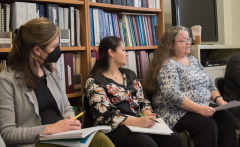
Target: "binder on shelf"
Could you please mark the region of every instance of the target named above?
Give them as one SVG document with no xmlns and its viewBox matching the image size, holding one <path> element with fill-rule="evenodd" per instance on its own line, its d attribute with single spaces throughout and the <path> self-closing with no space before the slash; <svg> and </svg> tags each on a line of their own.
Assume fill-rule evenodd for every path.
<svg viewBox="0 0 240 147">
<path fill-rule="evenodd" d="M 94 35 L 93 22 L 93 9 L 91 8 L 89 8 L 89 12 L 90 22 L 90 34 L 91 42 L 91 46 L 94 46 Z"/>
<path fill-rule="evenodd" d="M 76 34 L 74 26 L 75 22 L 74 24 L 75 21 L 74 16 L 74 7 L 71 6 L 68 8 L 69 12 L 69 22 L 70 36 L 70 44 L 71 46 L 75 46 L 75 32 Z"/>
<path fill-rule="evenodd" d="M 60 42 L 60 47 L 70 47 L 70 30 L 68 29 L 60 29 L 59 32 L 60 36 L 59 34 Z"/>
<path fill-rule="evenodd" d="M 50 21 L 51 20 L 54 24 L 55 25 L 59 26 L 59 22 L 58 9 L 58 5 L 56 4 L 46 4 L 46 14 Z"/>
<path fill-rule="evenodd" d="M 73 64 L 73 53 L 64 53 L 64 61 L 65 65 L 64 63 L 65 71 L 65 80 L 66 90 L 66 94 L 73 93 L 74 93 L 74 74 L 73 67 L 74 69 Z"/>
<path fill-rule="evenodd" d="M 127 6 L 131 6 L 131 0 L 126 0 L 126 4 Z"/>
<path fill-rule="evenodd" d="M 121 5 L 122 5 L 126 6 L 127 4 L 127 0 L 121 0 Z"/>
</svg>

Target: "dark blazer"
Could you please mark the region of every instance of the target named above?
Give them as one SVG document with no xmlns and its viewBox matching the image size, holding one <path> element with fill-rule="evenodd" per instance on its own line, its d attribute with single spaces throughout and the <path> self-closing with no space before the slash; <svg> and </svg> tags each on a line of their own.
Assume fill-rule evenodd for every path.
<svg viewBox="0 0 240 147">
<path fill-rule="evenodd" d="M 237 54 L 230 58 L 230 59 L 227 64 L 226 71 L 225 70 L 224 85 L 224 92 L 223 96 L 225 101 L 229 102 L 235 100 L 240 101 L 240 54 Z M 237 124 L 237 129 L 240 129 L 240 107 L 234 107 L 236 108 L 232 108 L 228 110 L 235 116 Z"/>
</svg>

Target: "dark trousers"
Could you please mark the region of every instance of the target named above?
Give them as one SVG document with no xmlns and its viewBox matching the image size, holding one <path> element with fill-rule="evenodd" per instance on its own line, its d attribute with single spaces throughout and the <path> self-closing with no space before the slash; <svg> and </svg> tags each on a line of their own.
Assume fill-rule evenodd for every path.
<svg viewBox="0 0 240 147">
<path fill-rule="evenodd" d="M 218 111 L 211 117 L 206 117 L 195 113 L 189 112 L 186 113 L 177 123 L 173 129 L 178 130 L 187 130 L 191 135 L 194 142 L 194 147 L 237 147 L 236 133 L 235 128 L 235 123 L 234 116 L 228 111 Z"/>
<path fill-rule="evenodd" d="M 116 147 L 183 147 L 183 141 L 181 137 L 178 133 L 175 132 L 169 136 L 167 135 L 163 135 L 147 134 L 132 132 L 125 126 L 123 125 L 119 125 L 116 129 L 111 132 L 106 134 L 109 137 Z"/>
</svg>

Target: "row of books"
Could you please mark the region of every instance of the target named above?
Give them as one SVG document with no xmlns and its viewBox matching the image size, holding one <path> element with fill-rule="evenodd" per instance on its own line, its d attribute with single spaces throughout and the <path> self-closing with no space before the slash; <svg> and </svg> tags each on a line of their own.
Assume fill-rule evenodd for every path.
<svg viewBox="0 0 240 147">
<path fill-rule="evenodd" d="M 82 87 L 81 82 L 82 84 L 82 77 L 80 68 L 81 68 L 80 64 L 81 58 L 81 53 L 79 52 L 77 53 L 63 53 L 59 59 L 56 64 L 54 64 L 58 70 L 60 74 L 61 79 L 63 86 L 66 91 L 67 94 L 71 93 L 80 92 Z"/>
<path fill-rule="evenodd" d="M 12 46 L 12 32 L 11 32 L 9 27 L 10 23 L 10 11 L 11 9 L 10 4 L 0 3 L 0 48 L 11 48 Z"/>
<path fill-rule="evenodd" d="M 59 26 L 60 30 L 60 46 L 68 47 L 69 46 L 80 46 L 80 17 L 79 10 L 74 8 L 73 6 L 63 7 L 58 7 L 58 5 L 49 3 L 44 4 L 40 3 L 18 2 L 15 2 L 11 3 L 11 13 L 8 19 L 11 19 L 10 30 L 14 31 L 13 32 L 23 24 L 35 18 L 48 17 L 55 25 Z"/>
<path fill-rule="evenodd" d="M 120 37 L 124 42 L 126 47 L 127 46 L 155 46 L 158 44 L 157 41 L 156 28 L 157 24 L 156 15 L 140 15 L 133 13 L 109 13 L 102 11 L 104 10 L 93 8 L 89 8 L 90 14 L 90 28 L 91 46 L 99 46 L 100 40 L 107 36 L 113 36 Z"/>
<path fill-rule="evenodd" d="M 110 4 L 120 5 L 129 6 L 139 7 L 152 8 L 160 9 L 160 0 L 88 0 L 91 2 L 96 2 Z"/>
<path fill-rule="evenodd" d="M 125 51 L 128 53 L 127 64 L 124 66 L 121 67 L 126 68 L 127 68 L 135 72 L 140 80 L 146 75 L 146 72 L 148 68 L 150 62 L 153 58 L 153 56 L 154 52 L 147 52 L 144 50 L 140 51 Z M 94 53 L 92 52 L 91 56 L 91 60 L 92 68 L 95 64 L 96 60 L 94 56 Z"/>
</svg>

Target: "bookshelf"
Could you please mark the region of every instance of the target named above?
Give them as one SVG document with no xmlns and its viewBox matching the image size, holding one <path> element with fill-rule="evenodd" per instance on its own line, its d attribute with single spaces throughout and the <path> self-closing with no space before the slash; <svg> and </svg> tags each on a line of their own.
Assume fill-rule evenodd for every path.
<svg viewBox="0 0 240 147">
<path fill-rule="evenodd" d="M 61 47 L 62 52 L 80 52 L 81 54 L 81 60 L 80 67 L 81 65 L 82 83 L 82 87 L 81 92 L 72 93 L 66 95 L 69 99 L 70 103 L 74 103 L 74 105 L 82 104 L 81 103 L 81 97 L 83 94 L 83 88 L 91 70 L 91 53 L 92 49 L 91 45 L 90 28 L 90 23 L 89 8 L 98 8 L 103 10 L 107 12 L 122 13 L 120 12 L 135 13 L 156 14 L 157 22 L 157 40 L 159 40 L 163 34 L 165 30 L 164 21 L 164 13 L 163 0 L 159 0 L 160 2 L 160 9 L 150 8 L 136 7 L 117 5 L 101 3 L 90 2 L 89 0 L 79 0 L 81 1 L 75 0 L 1 0 L 1 3 L 9 3 L 9 4 L 16 1 L 23 2 L 29 2 L 46 4 L 48 3 L 57 4 L 62 7 L 67 6 L 72 6 L 80 11 L 80 33 L 81 47 Z M 126 47 L 126 50 L 153 50 L 157 49 L 157 46 L 137 46 L 133 47 Z M 0 55 L 4 55 L 7 53 L 11 51 L 11 48 L 0 48 Z"/>
</svg>

